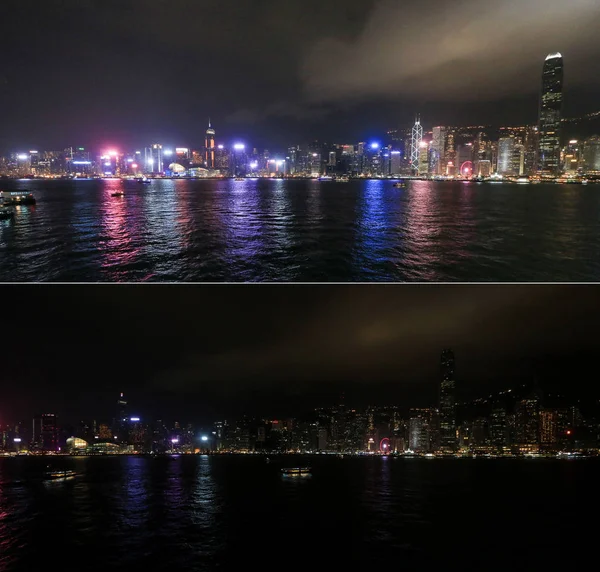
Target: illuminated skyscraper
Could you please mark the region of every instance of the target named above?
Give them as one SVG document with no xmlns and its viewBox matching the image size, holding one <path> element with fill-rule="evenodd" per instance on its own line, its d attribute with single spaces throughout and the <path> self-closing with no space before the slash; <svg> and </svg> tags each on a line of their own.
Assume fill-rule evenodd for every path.
<svg viewBox="0 0 600 572">
<path fill-rule="evenodd" d="M 411 144 L 411 166 L 413 174 L 418 176 L 420 174 L 419 170 L 419 166 L 421 154 L 421 145 L 423 137 L 423 129 L 420 123 L 420 118 L 417 118 L 414 125 L 412 129 Z"/>
<path fill-rule="evenodd" d="M 216 162 L 215 161 L 215 131 L 212 127 L 209 118 L 209 126 L 206 132 L 205 147 L 205 164 L 208 169 L 215 169 Z"/>
<path fill-rule="evenodd" d="M 539 117 L 539 139 L 538 170 L 542 175 L 555 176 L 559 174 L 560 168 L 560 150 L 561 118 L 563 95 L 563 76 L 564 72 L 563 59 L 560 53 L 547 55 L 543 70 L 542 88 Z"/>
<path fill-rule="evenodd" d="M 447 131 L 445 127 L 433 127 L 433 138 L 431 148 L 431 174 L 436 175 L 444 175 L 446 171 L 446 163 L 445 159 L 446 151 L 446 139 Z"/>
<path fill-rule="evenodd" d="M 456 409 L 455 380 L 454 376 L 455 370 L 455 359 L 453 351 L 448 349 L 442 352 L 441 359 L 441 378 L 439 403 L 440 417 L 440 439 L 442 447 L 448 449 L 454 449 L 457 443 L 456 432 Z"/>
</svg>

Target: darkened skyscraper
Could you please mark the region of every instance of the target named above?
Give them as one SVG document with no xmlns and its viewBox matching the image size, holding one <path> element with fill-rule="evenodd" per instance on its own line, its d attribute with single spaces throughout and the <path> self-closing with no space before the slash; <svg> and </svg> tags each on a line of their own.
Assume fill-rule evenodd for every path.
<svg viewBox="0 0 600 572">
<path fill-rule="evenodd" d="M 560 53 L 547 55 L 543 70 L 542 88 L 539 117 L 539 140 L 538 171 L 543 175 L 555 176 L 559 174 L 560 168 L 560 148 L 561 118 L 563 95 L 563 59 Z"/>
<path fill-rule="evenodd" d="M 34 418 L 33 423 L 32 448 L 36 450 L 48 452 L 56 452 L 59 450 L 58 441 L 58 431 L 57 418 L 55 414 L 43 414 Z"/>
<path fill-rule="evenodd" d="M 441 357 L 441 374 L 440 397 L 440 441 L 442 448 L 449 449 L 454 449 L 457 443 L 456 432 L 456 408 L 455 385 L 455 358 L 452 350 L 443 350 Z"/>
</svg>

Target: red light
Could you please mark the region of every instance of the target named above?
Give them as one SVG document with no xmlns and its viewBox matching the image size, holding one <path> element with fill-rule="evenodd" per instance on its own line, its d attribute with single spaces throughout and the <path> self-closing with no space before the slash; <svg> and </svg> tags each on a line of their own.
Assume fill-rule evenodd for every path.
<svg viewBox="0 0 600 572">
<path fill-rule="evenodd" d="M 134 163 L 134 164 L 131 165 L 133 169 L 137 169 L 138 167 L 138 165 Z"/>
</svg>

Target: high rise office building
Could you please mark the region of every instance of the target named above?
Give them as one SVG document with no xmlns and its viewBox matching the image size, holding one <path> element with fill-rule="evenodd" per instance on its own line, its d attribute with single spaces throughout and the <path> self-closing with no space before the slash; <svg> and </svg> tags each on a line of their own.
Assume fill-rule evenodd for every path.
<svg viewBox="0 0 600 572">
<path fill-rule="evenodd" d="M 205 164 L 207 169 L 215 169 L 216 164 L 215 157 L 216 148 L 215 145 L 215 131 L 212 127 L 211 123 L 209 118 L 209 126 L 206 132 L 205 145 Z"/>
<path fill-rule="evenodd" d="M 44 414 L 35 417 L 33 420 L 32 447 L 38 450 L 48 452 L 56 452 L 59 450 L 58 437 L 58 429 L 57 416 L 54 414 Z"/>
<path fill-rule="evenodd" d="M 419 118 L 417 118 L 412 129 L 411 142 L 411 162 L 412 174 L 417 176 L 422 173 L 419 171 L 421 155 L 421 146 L 423 138 L 423 130 Z"/>
<path fill-rule="evenodd" d="M 446 172 L 446 134 L 447 132 L 445 127 L 433 127 L 433 137 L 431 147 L 431 174 L 436 175 L 444 175 Z"/>
<path fill-rule="evenodd" d="M 539 137 L 538 172 L 543 175 L 550 176 L 557 176 L 560 171 L 560 150 L 561 120 L 563 96 L 563 84 L 564 68 L 563 59 L 560 53 L 547 55 L 543 70 L 542 87 L 539 116 Z"/>
<path fill-rule="evenodd" d="M 600 136 L 595 136 L 587 139 L 584 144 L 583 157 L 584 168 L 585 172 L 600 172 Z"/>
<path fill-rule="evenodd" d="M 456 432 L 456 407 L 455 384 L 455 358 L 452 350 L 447 349 L 442 352 L 441 359 L 441 379 L 439 400 L 440 422 L 440 441 L 443 448 L 450 449 L 454 449 L 457 443 Z"/>
</svg>

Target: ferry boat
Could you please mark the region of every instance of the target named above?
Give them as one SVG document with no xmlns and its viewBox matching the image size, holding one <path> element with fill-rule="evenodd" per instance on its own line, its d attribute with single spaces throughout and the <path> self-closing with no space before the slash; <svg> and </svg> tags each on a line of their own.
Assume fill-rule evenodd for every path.
<svg viewBox="0 0 600 572">
<path fill-rule="evenodd" d="M 518 178 L 516 182 L 519 184 L 530 184 L 531 182 L 531 180 L 527 177 L 520 177 L 522 178 Z"/>
<path fill-rule="evenodd" d="M 50 470 L 50 469 L 45 472 L 44 477 L 45 480 L 58 480 L 74 478 L 78 474 L 74 471 L 70 470 Z"/>
<path fill-rule="evenodd" d="M 311 468 L 303 467 L 302 468 L 298 467 L 299 468 L 285 468 L 281 469 L 282 475 L 285 476 L 306 476 L 311 475 Z"/>
<path fill-rule="evenodd" d="M 148 179 L 144 177 L 145 178 L 141 178 L 137 179 L 137 182 L 140 184 L 146 185 L 150 185 L 151 183 L 152 182 Z"/>
<path fill-rule="evenodd" d="M 0 208 L 0 220 L 6 220 L 11 218 L 14 216 L 14 212 L 10 209 L 6 208 Z"/>
<path fill-rule="evenodd" d="M 3 191 L 2 193 L 3 205 L 32 205 L 36 204 L 36 200 L 34 196 L 31 192 L 27 191 Z"/>
<path fill-rule="evenodd" d="M 393 187 L 394 186 L 396 188 L 406 188 L 406 182 L 402 181 L 401 181 L 394 183 Z"/>
<path fill-rule="evenodd" d="M 124 196 L 124 192 L 122 191 L 117 191 L 113 193 L 110 195 L 113 197 L 120 197 Z"/>
<path fill-rule="evenodd" d="M 343 176 L 335 179 L 335 181 L 341 183 L 345 183 L 350 182 L 350 178 L 345 176 Z"/>
<path fill-rule="evenodd" d="M 246 181 L 245 180 L 245 178 L 237 177 L 239 178 L 235 178 L 235 181 L 240 182 Z"/>
</svg>

